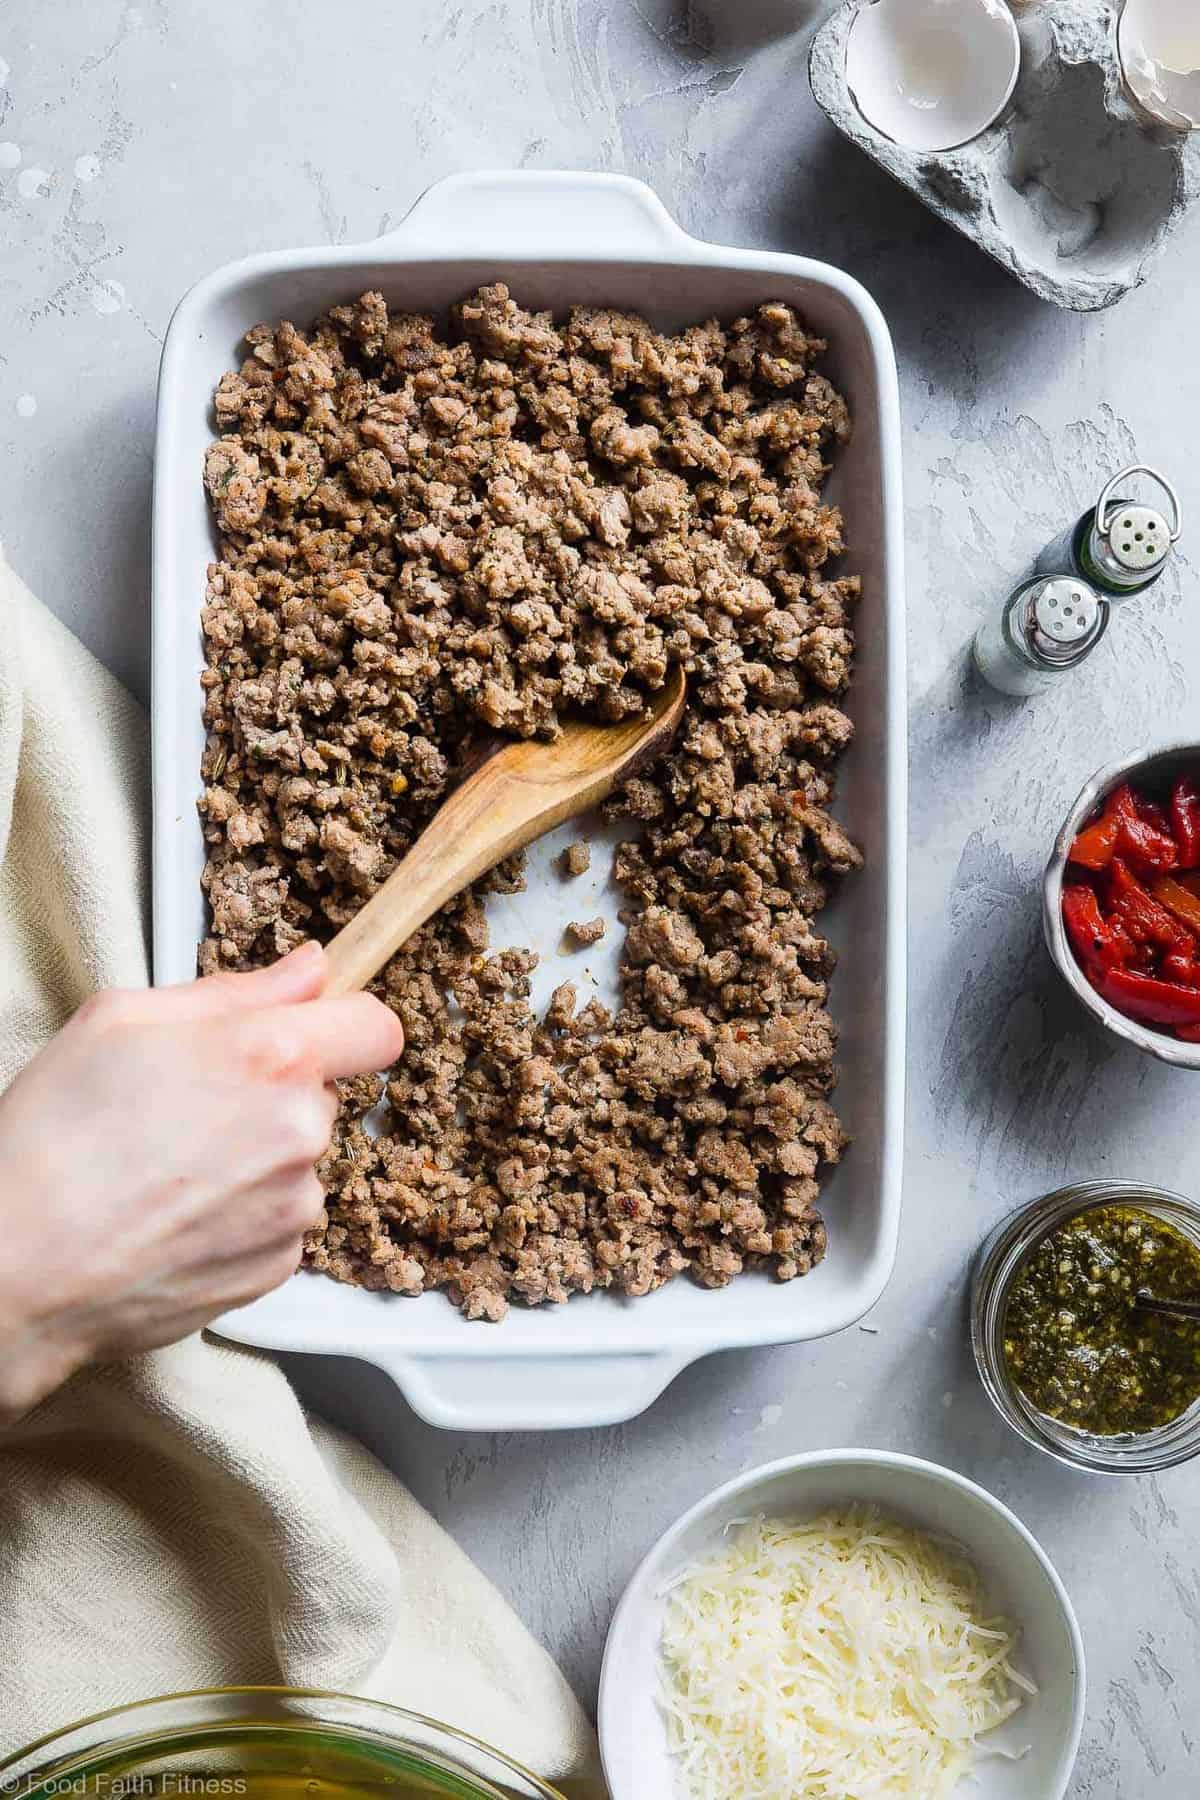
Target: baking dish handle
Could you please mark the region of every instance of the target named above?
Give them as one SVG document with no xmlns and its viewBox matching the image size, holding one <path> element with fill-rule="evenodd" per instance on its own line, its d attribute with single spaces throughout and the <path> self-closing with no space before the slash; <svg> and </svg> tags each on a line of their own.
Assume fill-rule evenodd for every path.
<svg viewBox="0 0 1200 1800">
<path fill-rule="evenodd" d="M 384 1352 L 369 1359 L 392 1377 L 413 1409 L 428 1422 L 441 1428 L 467 1431 L 554 1430 L 617 1424 L 640 1415 L 694 1358 L 663 1352 L 521 1357 L 435 1356 Z"/>
<path fill-rule="evenodd" d="M 375 242 L 422 254 L 451 256 L 459 259 L 496 256 L 509 258 L 636 257 L 679 250 L 691 242 L 651 189 L 640 181 L 621 175 L 591 172 L 524 170 L 478 170 L 450 176 L 435 183 L 419 197 L 398 227 Z"/>
</svg>

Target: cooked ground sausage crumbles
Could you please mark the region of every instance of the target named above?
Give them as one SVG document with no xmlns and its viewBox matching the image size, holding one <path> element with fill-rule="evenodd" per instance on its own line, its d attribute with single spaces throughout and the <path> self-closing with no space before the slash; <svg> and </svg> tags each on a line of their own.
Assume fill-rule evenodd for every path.
<svg viewBox="0 0 1200 1800">
<path fill-rule="evenodd" d="M 662 336 L 637 316 L 580 306 L 563 321 L 524 310 L 497 284 L 457 305 L 444 333 L 428 317 L 389 312 L 378 293 L 333 310 L 305 334 L 289 323 L 252 329 L 241 370 L 221 378 L 205 479 L 220 538 L 207 589 L 203 800 L 211 931 L 199 954 L 202 971 L 263 965 L 309 936 L 327 939 L 378 887 L 452 788 L 472 737 L 485 728 L 552 738 L 568 711 L 606 722 L 638 714 L 676 661 L 688 670 L 689 710 L 671 752 L 626 784 L 605 811 L 630 826 L 612 869 L 625 898 L 621 1002 L 615 1015 L 564 982 L 540 1019 L 529 1008 L 531 949 L 489 947 L 484 896 L 522 886 L 522 860 L 514 857 L 445 908 L 392 960 L 374 988 L 403 1018 L 408 1047 L 386 1078 L 345 1081 L 333 1147 L 320 1166 L 328 1210 L 306 1242 L 307 1263 L 342 1280 L 410 1295 L 439 1286 L 473 1319 L 603 1286 L 641 1296 L 685 1270 L 712 1288 L 756 1264 L 790 1280 L 825 1253 L 817 1177 L 846 1141 L 831 1104 L 835 1032 L 825 1006 L 833 956 L 814 926 L 831 878 L 861 860 L 830 811 L 833 763 L 852 732 L 838 701 L 849 680 L 856 578 L 830 572 L 843 547 L 841 516 L 820 497 L 832 449 L 849 435 L 847 407 L 817 367 L 824 347 L 784 303 Z"/>
<path fill-rule="evenodd" d="M 583 841 L 574 841 L 560 852 L 557 862 L 561 874 L 566 878 L 574 878 L 584 873 L 590 868 L 591 854 L 589 845 Z"/>
<path fill-rule="evenodd" d="M 602 916 L 585 922 L 571 921 L 566 925 L 565 934 L 571 945 L 576 948 L 586 948 L 598 942 L 605 936 L 606 924 Z"/>
</svg>

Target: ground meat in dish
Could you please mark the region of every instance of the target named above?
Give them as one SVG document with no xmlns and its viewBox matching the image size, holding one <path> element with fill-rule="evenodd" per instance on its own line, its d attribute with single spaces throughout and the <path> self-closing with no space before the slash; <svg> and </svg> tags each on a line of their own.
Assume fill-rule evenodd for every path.
<svg viewBox="0 0 1200 1800">
<path fill-rule="evenodd" d="M 590 868 L 591 854 L 589 845 L 582 841 L 575 841 L 565 848 L 560 854 L 557 860 L 559 869 L 563 876 L 568 878 L 580 876 Z"/>
<path fill-rule="evenodd" d="M 566 927 L 566 936 L 574 947 L 587 947 L 601 940 L 606 933 L 606 923 L 601 916 L 586 922 L 570 921 Z"/>
<path fill-rule="evenodd" d="M 529 1008 L 531 950 L 489 946 L 484 895 L 522 885 L 522 859 L 514 857 L 442 910 L 388 965 L 374 988 L 403 1018 L 408 1047 L 387 1076 L 344 1083 L 334 1143 L 321 1165 L 327 1215 L 306 1242 L 307 1263 L 342 1280 L 409 1295 L 440 1286 L 473 1319 L 603 1286 L 640 1296 L 684 1271 L 711 1288 L 756 1265 L 790 1280 L 824 1255 L 817 1179 L 846 1141 L 832 1105 L 835 1034 L 826 1006 L 833 956 L 814 924 L 833 878 L 858 864 L 858 852 L 830 815 L 834 763 L 852 731 L 839 703 L 850 675 L 855 577 L 836 574 L 843 521 L 821 492 L 832 452 L 850 431 L 846 406 L 818 368 L 824 346 L 783 303 L 661 336 L 635 315 L 579 306 L 563 321 L 524 310 L 497 284 L 464 299 L 443 327 L 367 294 L 302 332 L 287 322 L 250 331 L 242 368 L 221 378 L 205 478 L 220 541 L 207 589 L 203 800 L 211 931 L 199 954 L 202 971 L 263 965 L 308 936 L 326 939 L 377 889 L 437 808 L 481 730 L 553 737 L 567 712 L 610 721 L 637 714 L 676 661 L 689 673 L 689 710 L 671 752 L 627 783 L 605 810 L 629 827 L 612 869 L 625 898 L 621 1001 L 615 1015 L 564 982 L 540 1019 Z"/>
</svg>

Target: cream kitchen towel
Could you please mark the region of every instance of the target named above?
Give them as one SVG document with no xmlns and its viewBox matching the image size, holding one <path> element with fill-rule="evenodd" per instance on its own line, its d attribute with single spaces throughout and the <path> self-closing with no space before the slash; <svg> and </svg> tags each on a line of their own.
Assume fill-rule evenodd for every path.
<svg viewBox="0 0 1200 1800">
<path fill-rule="evenodd" d="M 83 1372 L 0 1440 L 0 1752 L 103 1707 L 191 1687 L 248 1683 L 326 1686 L 401 1704 L 469 1730 L 578 1796 L 598 1795 L 592 1734 L 564 1679 L 501 1597 L 399 1483 L 359 1445 L 303 1413 L 283 1375 L 268 1357 L 198 1338 L 122 1365 Z M 146 983 L 146 723 L 135 703 L 9 571 L 0 556 L 0 1090 L 94 987 Z"/>
</svg>

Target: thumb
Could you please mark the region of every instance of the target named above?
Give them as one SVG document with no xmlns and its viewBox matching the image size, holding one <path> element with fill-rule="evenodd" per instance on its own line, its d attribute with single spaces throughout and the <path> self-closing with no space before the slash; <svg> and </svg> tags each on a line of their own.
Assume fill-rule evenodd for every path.
<svg viewBox="0 0 1200 1800">
<path fill-rule="evenodd" d="M 321 995 L 326 977 L 324 953 L 320 945 L 310 939 L 267 968 L 246 972 L 223 972 L 193 981 L 152 990 L 146 997 L 157 1019 L 164 1023 L 216 1017 L 232 1012 L 312 1001 Z"/>
</svg>

